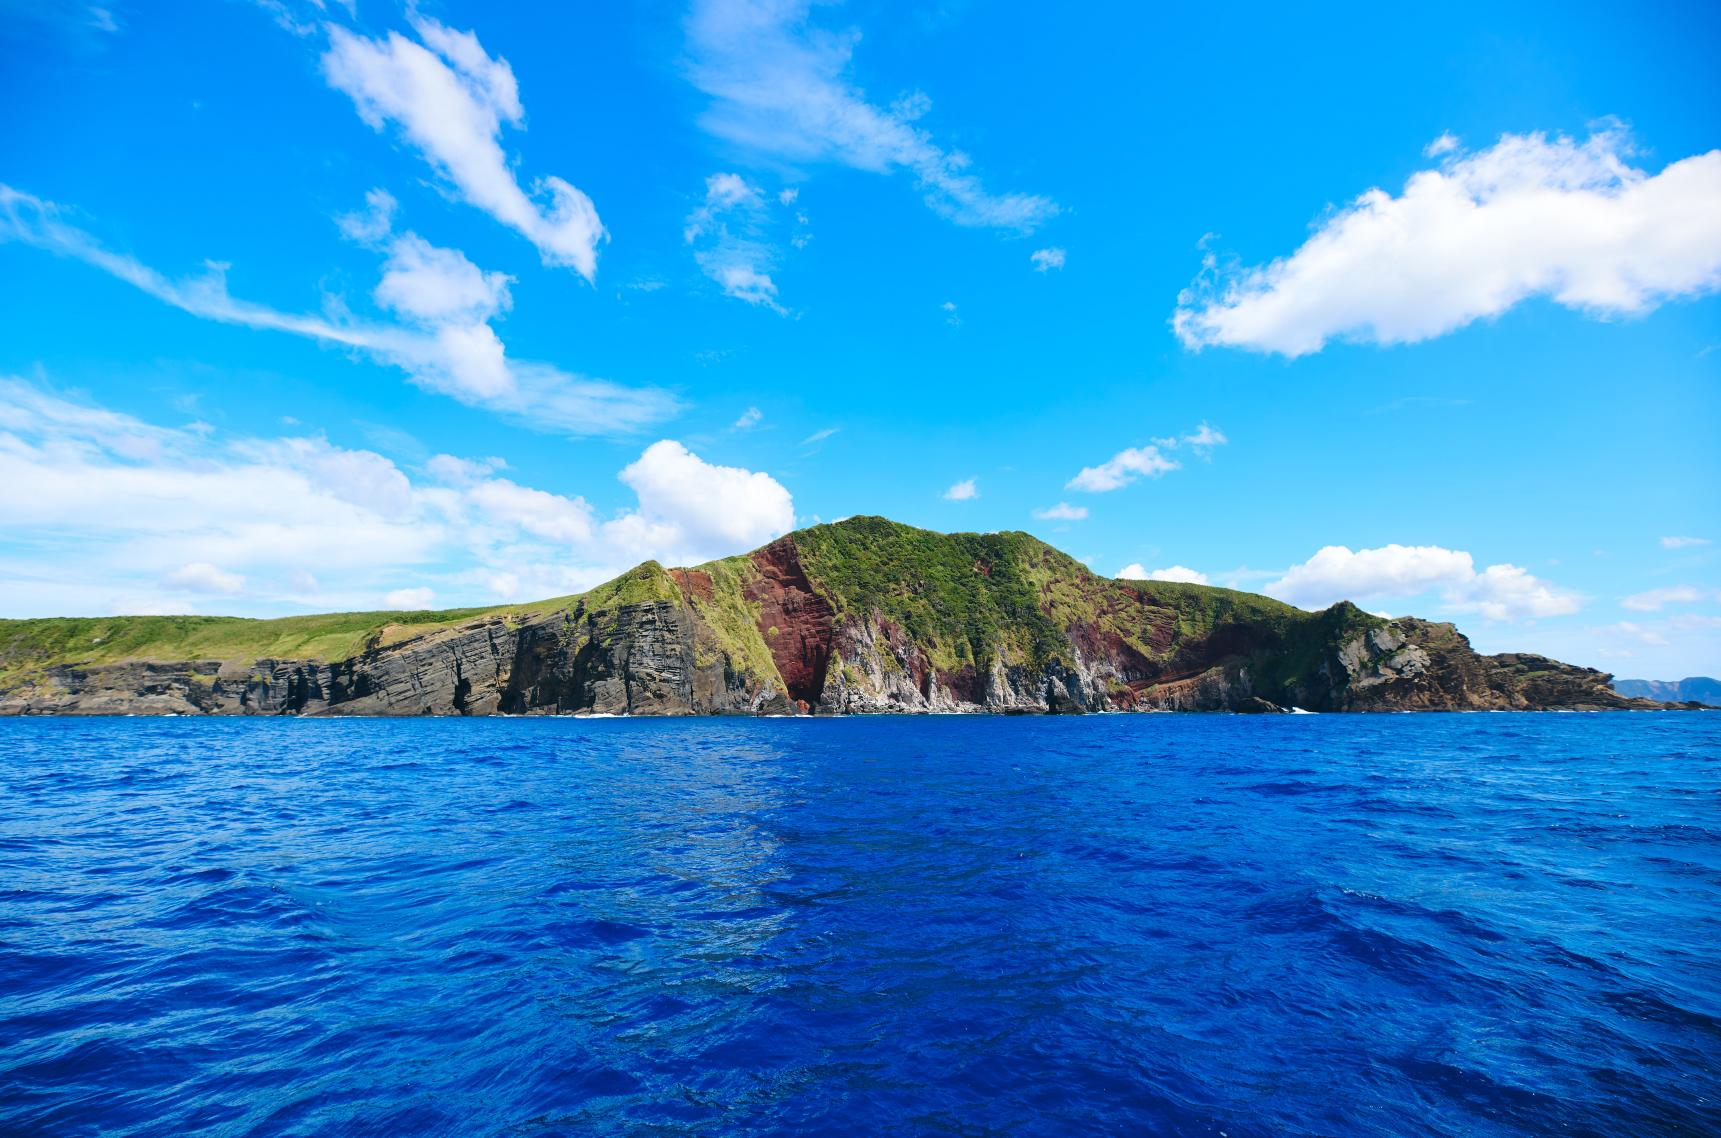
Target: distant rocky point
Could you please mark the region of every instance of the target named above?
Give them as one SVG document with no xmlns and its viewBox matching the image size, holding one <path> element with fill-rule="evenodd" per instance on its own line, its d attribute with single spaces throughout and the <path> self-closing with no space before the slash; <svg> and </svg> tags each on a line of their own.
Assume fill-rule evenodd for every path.
<svg viewBox="0 0 1721 1138">
<path fill-rule="evenodd" d="M 1634 679 L 1617 679 L 1612 686 L 1617 693 L 1624 696 L 1677 703 L 1693 702 L 1721 708 L 1721 682 L 1711 677 L 1689 677 L 1679 681 L 1661 681 Z"/>
<path fill-rule="evenodd" d="M 648 562 L 584 594 L 530 604 L 435 612 L 334 614 L 276 619 L 150 616 L 0 621 L 0 714 L 222 714 L 454 715 L 596 713 L 648 715 L 981 712 L 1539 710 L 1656 709 L 1668 704 L 1615 692 L 1607 674 L 1527 654 L 1479 655 L 1451 624 L 1374 616 L 1345 601 L 1315 614 L 1255 594 L 1191 584 L 1107 579 L 1026 533 L 939 534 L 867 516 L 794 532 L 756 551 L 680 570 Z"/>
</svg>

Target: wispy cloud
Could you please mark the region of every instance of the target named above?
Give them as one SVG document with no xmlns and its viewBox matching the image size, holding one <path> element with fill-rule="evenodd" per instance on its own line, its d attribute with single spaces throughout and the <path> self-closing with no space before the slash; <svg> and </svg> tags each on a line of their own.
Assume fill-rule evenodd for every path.
<svg viewBox="0 0 1721 1138">
<path fill-rule="evenodd" d="M 1294 357 L 1317 351 L 1334 338 L 1384 345 L 1419 342 L 1496 315 L 1538 295 L 1601 319 L 1639 315 L 1675 298 L 1695 296 L 1721 288 L 1721 149 L 1673 162 L 1654 176 L 1630 164 L 1634 149 L 1624 129 L 1605 129 L 1580 142 L 1564 136 L 1506 135 L 1482 152 L 1466 153 L 1447 135 L 1428 148 L 1441 164 L 1412 176 L 1399 197 L 1373 188 L 1325 220 L 1295 253 L 1256 268 L 1228 267 L 1208 253 L 1200 279 L 1180 296 L 1172 325 L 1186 347 L 1232 346 Z"/>
<path fill-rule="evenodd" d="M 770 208 L 762 191 L 736 173 L 716 173 L 707 178 L 705 198 L 686 218 L 683 235 L 703 273 L 721 287 L 725 295 L 784 314 L 788 311 L 778 302 L 778 287 L 770 274 L 777 259 L 777 250 L 763 238 Z"/>
<path fill-rule="evenodd" d="M 1089 515 L 1088 507 L 1074 506 L 1061 501 L 1054 506 L 1033 510 L 1031 515 L 1038 520 L 1051 521 L 1077 521 L 1086 519 Z"/>
<path fill-rule="evenodd" d="M 968 478 L 952 485 L 941 495 L 945 500 L 961 502 L 977 499 L 980 495 L 976 478 Z"/>
<path fill-rule="evenodd" d="M 1660 539 L 1660 545 L 1665 549 L 1673 550 L 1706 546 L 1712 543 L 1709 539 L 1692 536 L 1665 536 Z"/>
<path fill-rule="evenodd" d="M 815 446 L 827 440 L 842 430 L 841 426 L 833 426 L 815 431 L 802 440 L 800 444 L 803 447 Z"/>
<path fill-rule="evenodd" d="M 1688 604 L 1714 600 L 1721 601 L 1721 592 L 1702 589 L 1688 585 L 1677 585 L 1650 590 L 1623 597 L 1620 601 L 1621 608 L 1641 612 L 1656 612 L 1669 605 Z"/>
<path fill-rule="evenodd" d="M 1066 488 L 1094 492 L 1106 492 L 1122 488 L 1141 478 L 1158 478 L 1182 467 L 1181 462 L 1164 452 L 1186 447 L 1202 460 L 1208 459 L 1213 448 L 1228 444 L 1227 436 L 1203 421 L 1198 427 L 1189 433 L 1155 438 L 1148 445 L 1124 449 L 1097 466 L 1084 468 L 1066 484 Z"/>
<path fill-rule="evenodd" d="M 380 132 L 392 126 L 463 199 L 531 240 L 546 264 L 572 267 L 589 281 L 595 278 L 598 245 L 608 237 L 589 196 L 559 176 L 544 176 L 533 182 L 529 193 L 517 180 L 513 163 L 501 144 L 502 127 L 523 127 L 525 114 L 515 76 L 507 60 L 487 54 L 474 33 L 454 30 L 408 7 L 418 43 L 392 31 L 382 38 L 370 39 L 336 25 L 327 26 L 328 46 L 320 61 L 327 83 L 351 97 L 363 121 Z"/>
<path fill-rule="evenodd" d="M 628 387 L 569 374 L 549 364 L 510 360 L 489 321 L 508 305 L 507 277 L 479 269 L 457 251 L 438 248 L 407 232 L 387 244 L 384 274 L 374 299 L 401 319 L 397 322 L 358 319 L 338 310 L 334 316 L 284 312 L 230 295 L 223 265 L 210 262 L 201 274 L 176 279 L 104 246 L 90 233 L 64 220 L 61 207 L 0 183 L 0 241 L 18 241 L 85 262 L 188 314 L 217 322 L 289 334 L 360 351 L 404 371 L 415 384 L 504 415 L 532 429 L 577 434 L 628 432 L 669 416 L 678 409 L 677 399 L 662 390 Z M 388 230 L 375 231 L 378 241 Z"/>
<path fill-rule="evenodd" d="M 958 224 L 1030 232 L 1057 213 L 1058 206 L 1047 197 L 1021 193 L 992 193 L 972 171 L 969 156 L 940 146 L 917 122 L 930 110 L 930 100 L 918 92 L 884 107 L 870 101 L 849 75 L 858 31 L 834 33 L 813 26 L 810 0 L 695 0 L 686 23 L 690 80 L 713 100 L 700 122 L 710 133 L 749 150 L 792 162 L 831 162 L 884 175 L 903 170 L 914 175 L 930 208 Z"/>
</svg>

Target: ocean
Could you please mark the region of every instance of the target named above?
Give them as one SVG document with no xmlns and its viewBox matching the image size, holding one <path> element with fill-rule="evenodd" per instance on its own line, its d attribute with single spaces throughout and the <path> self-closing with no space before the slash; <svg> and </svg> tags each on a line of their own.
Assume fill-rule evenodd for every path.
<svg viewBox="0 0 1721 1138">
<path fill-rule="evenodd" d="M 0 722 L 0 1135 L 748 1135 L 1653 1136 L 1721 1134 L 1721 714 L 1549 714 L 645 720 L 20 720 Z"/>
</svg>

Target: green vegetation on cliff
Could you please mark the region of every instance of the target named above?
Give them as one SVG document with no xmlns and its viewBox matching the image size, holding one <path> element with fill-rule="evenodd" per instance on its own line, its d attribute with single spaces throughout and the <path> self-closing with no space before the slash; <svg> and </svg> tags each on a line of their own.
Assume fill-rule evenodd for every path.
<svg viewBox="0 0 1721 1138">
<path fill-rule="evenodd" d="M 1381 622 L 1348 604 L 1337 616 L 1309 613 L 1271 598 L 1228 589 L 1174 582 L 1130 581 L 1102 578 L 1068 555 L 1023 532 L 941 534 L 876 517 L 858 517 L 792 534 L 810 578 L 844 618 L 858 619 L 874 613 L 894 622 L 928 652 L 935 667 L 947 670 L 971 663 L 983 668 L 995 646 L 1003 649 L 1007 662 L 1039 666 L 1058 658 L 1069 664 L 1072 630 L 1083 630 L 1092 641 L 1114 638 L 1150 660 L 1166 660 L 1183 647 L 1237 629 L 1253 647 L 1283 649 L 1285 674 L 1310 666 L 1333 632 Z"/>
<path fill-rule="evenodd" d="M 809 577 L 830 601 L 840 619 L 862 619 L 874 613 L 894 623 L 926 651 L 935 667 L 950 671 L 969 663 L 984 670 L 994 649 L 1002 647 L 1009 662 L 1043 663 L 1065 651 L 1068 641 L 1057 621 L 1040 607 L 1041 590 L 1049 575 L 1092 576 L 1083 566 L 1023 532 L 943 534 L 902 525 L 879 517 L 859 517 L 799 531 L 792 536 Z"/>
<path fill-rule="evenodd" d="M 772 654 L 757 625 L 759 615 L 757 606 L 746 598 L 746 589 L 759 577 L 758 569 L 749 557 L 742 555 L 705 563 L 684 574 L 688 601 L 702 619 L 710 641 L 696 644 L 696 652 L 725 655 L 736 671 L 755 680 L 768 680 L 782 685 Z"/>
<path fill-rule="evenodd" d="M 80 666 L 125 661 L 245 663 L 261 659 L 337 661 L 488 615 L 525 617 L 554 609 L 569 601 L 569 597 L 530 604 L 428 611 L 388 611 L 317 614 L 264 620 L 233 617 L 184 615 L 0 620 L 0 684 L 19 681 L 44 667 L 67 664 Z"/>
</svg>

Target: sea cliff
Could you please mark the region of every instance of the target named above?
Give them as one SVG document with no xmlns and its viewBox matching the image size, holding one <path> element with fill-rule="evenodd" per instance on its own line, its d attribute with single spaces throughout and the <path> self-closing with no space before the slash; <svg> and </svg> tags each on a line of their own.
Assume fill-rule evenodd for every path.
<svg viewBox="0 0 1721 1138">
<path fill-rule="evenodd" d="M 1258 595 L 1191 584 L 1107 579 L 1026 533 L 940 534 L 866 516 L 794 532 L 754 552 L 680 570 L 647 563 L 585 594 L 526 605 L 419 613 L 358 613 L 262 620 L 214 617 L 127 617 L 0 621 L 0 714 L 228 714 L 454 715 L 601 713 L 647 715 L 983 712 L 1535 710 L 1651 709 L 1668 705 L 1615 694 L 1607 674 L 1527 654 L 1479 655 L 1452 624 L 1370 615 L 1347 601 L 1313 614 Z"/>
</svg>

